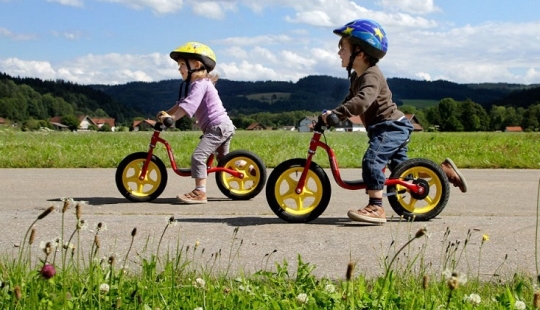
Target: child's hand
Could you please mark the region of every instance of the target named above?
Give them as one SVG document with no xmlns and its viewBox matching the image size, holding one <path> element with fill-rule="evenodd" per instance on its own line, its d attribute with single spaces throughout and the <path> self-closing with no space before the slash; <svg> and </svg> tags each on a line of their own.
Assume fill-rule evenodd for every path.
<svg viewBox="0 0 540 310">
<path fill-rule="evenodd" d="M 156 116 L 156 119 L 160 122 L 162 122 L 163 118 L 170 117 L 171 117 L 168 113 L 164 111 L 160 111 Z"/>
<path fill-rule="evenodd" d="M 332 111 L 330 110 L 323 110 L 322 114 L 321 115 L 322 118 L 325 124 L 327 123 L 327 118 L 331 113 L 332 115 Z"/>
</svg>

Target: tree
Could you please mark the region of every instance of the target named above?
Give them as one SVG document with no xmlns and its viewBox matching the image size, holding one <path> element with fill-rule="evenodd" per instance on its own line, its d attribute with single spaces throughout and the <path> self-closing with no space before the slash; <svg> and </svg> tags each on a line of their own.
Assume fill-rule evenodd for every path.
<svg viewBox="0 0 540 310">
<path fill-rule="evenodd" d="M 460 120 L 455 117 L 459 115 L 459 110 L 457 102 L 450 98 L 446 98 L 441 100 L 438 106 L 441 123 L 440 124 L 440 129 L 443 131 L 463 131 L 463 126 Z"/>
<path fill-rule="evenodd" d="M 466 100 L 460 103 L 461 115 L 461 122 L 463 126 L 464 131 L 484 131 L 488 129 L 489 125 L 489 117 L 487 113 L 482 106 L 470 100 Z"/>
<path fill-rule="evenodd" d="M 178 129 L 182 131 L 187 131 L 192 130 L 192 125 L 193 123 L 191 118 L 187 116 L 185 116 L 176 121 L 175 126 Z"/>
<path fill-rule="evenodd" d="M 66 125 L 72 131 L 76 131 L 79 127 L 80 123 L 78 118 L 76 116 L 72 115 L 66 115 L 62 117 L 62 124 Z"/>
</svg>

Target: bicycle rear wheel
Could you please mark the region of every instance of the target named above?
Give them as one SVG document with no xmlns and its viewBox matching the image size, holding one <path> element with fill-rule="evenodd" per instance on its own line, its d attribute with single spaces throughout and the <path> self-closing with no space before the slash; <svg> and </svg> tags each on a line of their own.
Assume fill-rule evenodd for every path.
<svg viewBox="0 0 540 310">
<path fill-rule="evenodd" d="M 438 164 L 430 160 L 422 158 L 414 158 L 406 161 L 400 164 L 391 175 L 390 178 L 398 178 L 409 181 L 420 186 L 424 187 L 424 194 L 419 194 L 411 193 L 407 188 L 401 185 L 393 185 L 387 187 L 388 199 L 391 206 L 397 214 L 409 220 L 422 221 L 426 221 L 432 219 L 442 212 L 448 202 L 450 191 L 449 183 L 447 177 Z"/>
</svg>

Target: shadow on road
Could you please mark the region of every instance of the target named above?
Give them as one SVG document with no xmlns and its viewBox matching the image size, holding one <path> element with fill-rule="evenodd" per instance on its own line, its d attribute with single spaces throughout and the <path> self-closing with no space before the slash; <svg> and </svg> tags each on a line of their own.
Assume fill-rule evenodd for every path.
<svg viewBox="0 0 540 310">
<path fill-rule="evenodd" d="M 299 225 L 319 225 L 346 226 L 354 227 L 359 225 L 348 225 L 352 223 L 349 219 L 332 217 L 326 218 L 320 218 L 308 223 L 288 223 L 276 217 L 267 217 L 245 216 L 241 216 L 237 217 L 220 218 L 206 217 L 205 218 L 199 217 L 196 218 L 192 217 L 188 217 L 184 218 L 176 217 L 175 221 L 179 222 L 202 223 L 225 223 L 230 226 L 238 227 L 243 226 L 272 225 L 272 224 L 291 225 L 291 226 L 298 225 L 298 229 L 302 227 Z M 360 223 L 353 223 L 356 224 L 362 224 Z"/>
</svg>

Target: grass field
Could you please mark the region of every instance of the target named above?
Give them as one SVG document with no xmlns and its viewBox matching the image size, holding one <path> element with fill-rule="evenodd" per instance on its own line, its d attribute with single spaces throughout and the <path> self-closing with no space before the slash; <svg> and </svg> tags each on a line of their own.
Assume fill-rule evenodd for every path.
<svg viewBox="0 0 540 310">
<path fill-rule="evenodd" d="M 28 133 L 5 130 L 0 132 L 0 168 L 113 168 L 127 155 L 134 152 L 147 150 L 152 132 L 122 132 L 116 133 L 94 132 L 36 132 Z M 463 133 L 429 133 L 413 133 L 409 147 L 409 157 L 423 157 L 439 162 L 448 156 L 462 168 L 507 168 L 540 169 L 540 133 L 515 133 L 493 132 Z M 262 158 L 270 169 L 288 158 L 305 157 L 311 137 L 310 133 L 275 131 L 238 131 L 233 138 L 231 149 L 244 149 L 252 151 Z M 355 168 L 360 166 L 361 158 L 367 146 L 367 137 L 365 133 L 328 132 L 326 136 L 328 144 L 334 149 L 340 168 Z M 198 142 L 200 132 L 177 132 L 162 132 L 162 137 L 169 141 L 173 148 L 176 161 L 182 167 L 189 166 L 190 155 Z M 317 163 L 324 167 L 329 167 L 329 162 L 324 152 L 320 149 L 315 158 Z M 163 146 L 158 146 L 155 153 L 169 166 Z"/>
</svg>

